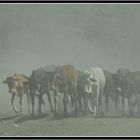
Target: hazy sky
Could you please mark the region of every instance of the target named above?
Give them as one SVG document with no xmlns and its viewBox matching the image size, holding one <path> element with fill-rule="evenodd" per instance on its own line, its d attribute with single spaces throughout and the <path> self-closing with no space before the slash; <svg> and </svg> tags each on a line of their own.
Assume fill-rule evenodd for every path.
<svg viewBox="0 0 140 140">
<path fill-rule="evenodd" d="M 123 66 L 127 67 L 131 70 L 140 70 L 140 5 L 126 4 L 101 4 L 56 4 L 17 4 L 19 5 L 13 4 L 0 4 L 0 71 L 0 75 L 10 75 L 14 73 L 23 73 L 29 76 L 34 69 L 51 64 L 62 65 L 68 63 L 74 65 L 78 69 L 87 69 L 92 66 L 96 66 L 101 67 L 114 73 L 118 68 Z"/>
</svg>

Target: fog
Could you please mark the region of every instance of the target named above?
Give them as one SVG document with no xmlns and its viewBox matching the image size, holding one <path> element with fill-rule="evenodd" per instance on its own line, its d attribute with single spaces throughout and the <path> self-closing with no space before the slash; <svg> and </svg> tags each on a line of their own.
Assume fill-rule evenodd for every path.
<svg viewBox="0 0 140 140">
<path fill-rule="evenodd" d="M 120 67 L 127 67 L 131 70 L 140 70 L 140 54 L 139 56 L 140 48 L 140 5 L 126 4 L 57 4 L 1 4 L 0 7 L 0 76 L 4 76 L 11 75 L 15 73 L 23 73 L 29 76 L 34 69 L 51 64 L 62 65 L 68 63 L 74 65 L 78 69 L 87 69 L 93 66 L 100 67 L 109 71 L 114 72 Z"/>
<path fill-rule="evenodd" d="M 140 70 L 140 32 L 140 5 L 126 4 L 52 4 L 0 4 L 0 81 L 7 76 L 12 75 L 15 73 L 22 73 L 28 76 L 31 75 L 32 70 L 51 64 L 60 65 L 67 64 L 71 64 L 75 66 L 75 68 L 83 70 L 88 69 L 92 66 L 97 66 L 114 73 L 120 67 L 128 67 L 131 71 L 136 70 Z M 0 85 L 0 112 L 2 115 L 8 112 L 14 113 L 11 106 L 10 99 L 11 98 L 7 85 Z"/>
</svg>

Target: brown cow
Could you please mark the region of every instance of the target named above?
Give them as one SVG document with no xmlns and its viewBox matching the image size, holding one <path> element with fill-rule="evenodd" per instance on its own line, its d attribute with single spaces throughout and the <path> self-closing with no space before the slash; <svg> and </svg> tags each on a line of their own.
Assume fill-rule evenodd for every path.
<svg viewBox="0 0 140 140">
<path fill-rule="evenodd" d="M 70 111 L 69 108 L 70 110 L 70 99 L 73 106 L 74 103 L 75 105 L 75 112 L 77 108 L 76 107 L 76 86 L 78 73 L 76 69 L 71 65 L 67 64 L 68 65 L 58 66 L 56 69 L 56 71 L 50 80 L 50 84 L 51 88 L 54 92 L 54 100 L 55 106 L 54 110 L 56 114 L 57 110 L 58 96 L 58 92 L 64 93 L 63 99 L 64 109 L 63 111 L 64 115 L 68 115 Z"/>
<path fill-rule="evenodd" d="M 29 113 L 29 88 L 27 83 L 29 78 L 22 74 L 14 74 L 14 76 L 7 77 L 6 80 L 3 81 L 3 83 L 7 84 L 9 89 L 9 93 L 13 94 L 12 95 L 11 100 L 11 102 L 14 112 L 18 113 L 18 111 L 15 106 L 14 101 L 16 94 L 18 98 L 19 96 L 20 101 L 19 99 L 20 109 L 20 114 L 22 114 L 22 103 L 23 95 L 25 94 L 27 95 L 28 109 L 28 115 Z"/>
</svg>

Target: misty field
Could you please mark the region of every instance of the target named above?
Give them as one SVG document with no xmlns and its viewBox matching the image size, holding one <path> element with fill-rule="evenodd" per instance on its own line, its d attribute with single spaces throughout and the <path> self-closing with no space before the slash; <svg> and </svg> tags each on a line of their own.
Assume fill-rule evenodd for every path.
<svg viewBox="0 0 140 140">
<path fill-rule="evenodd" d="M 0 119 L 0 136 L 4 135 L 5 136 L 9 135 L 16 136 L 51 136 L 84 136 L 82 135 L 89 136 L 122 136 L 135 135 L 139 135 L 140 133 L 140 119 L 138 118 L 95 118 L 87 117 L 58 119 L 53 119 L 47 115 L 43 115 L 34 119 L 32 119 L 29 117 L 25 116 L 19 117 L 11 115 L 7 115 L 9 116 L 2 116 Z"/>
<path fill-rule="evenodd" d="M 81 116 L 65 118 L 60 115 L 58 117 L 54 117 L 53 114 L 49 113 L 47 101 L 47 97 L 44 96 L 44 99 L 47 105 L 43 107 L 43 114 L 39 116 L 40 115 L 37 115 L 33 118 L 27 115 L 27 111 L 26 100 L 25 96 L 23 105 L 24 111 L 24 115 L 22 116 L 16 115 L 13 111 L 10 102 L 10 96 L 8 92 L 4 92 L 1 94 L 0 103 L 0 135 L 3 136 L 56 136 L 129 136 L 131 135 L 136 136 L 140 135 L 140 117 L 119 117 L 121 116 L 115 117 L 116 116 L 101 118 L 94 118 L 91 116 Z M 16 100 L 16 105 L 18 108 L 18 100 Z"/>
</svg>

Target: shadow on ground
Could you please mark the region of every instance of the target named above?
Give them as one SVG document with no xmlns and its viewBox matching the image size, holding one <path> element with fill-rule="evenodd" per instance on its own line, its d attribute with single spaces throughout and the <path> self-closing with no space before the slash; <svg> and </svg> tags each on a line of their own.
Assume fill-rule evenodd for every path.
<svg viewBox="0 0 140 140">
<path fill-rule="evenodd" d="M 17 115 L 13 116 L 5 117 L 0 118 L 0 122 L 5 121 L 13 120 L 14 119 L 20 117 Z"/>
<path fill-rule="evenodd" d="M 82 117 L 86 118 L 86 117 L 101 119 L 106 118 L 110 119 L 108 118 L 112 119 L 110 118 L 140 118 L 140 114 L 138 113 L 133 116 L 128 115 L 118 116 L 108 116 L 98 117 L 94 117 L 90 115 L 91 116 L 87 115 L 78 115 L 70 114 L 69 116 L 65 116 L 61 113 L 58 113 L 54 115 L 55 114 L 49 113 L 44 113 L 46 114 L 42 114 L 33 116 L 27 116 L 29 115 L 25 116 L 27 115 L 21 116 L 17 115 L 13 116 L 3 117 L 1 118 L 0 116 L 0 122 L 4 121 L 15 120 L 13 121 L 17 124 L 25 122 L 31 120 L 35 120 L 44 119 L 44 118 L 49 121 L 57 120 L 61 120 L 71 118 L 82 118 L 80 117 L 84 118 Z"/>
<path fill-rule="evenodd" d="M 26 121 L 33 120 L 37 120 L 42 119 L 48 117 L 50 117 L 50 114 L 48 113 L 44 113 L 46 114 L 42 114 L 34 116 L 22 116 L 15 120 L 15 123 L 19 124 L 17 123 L 22 123 Z"/>
</svg>

